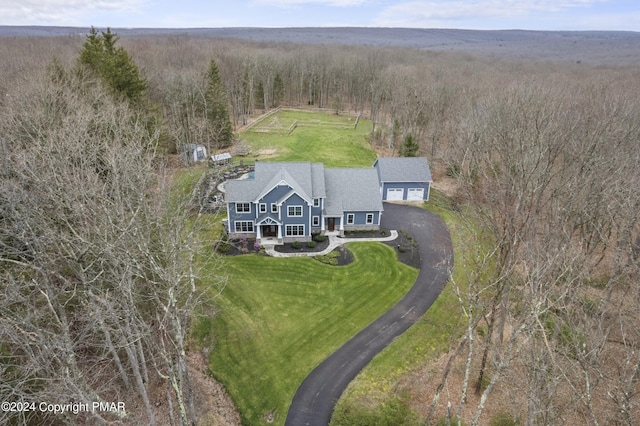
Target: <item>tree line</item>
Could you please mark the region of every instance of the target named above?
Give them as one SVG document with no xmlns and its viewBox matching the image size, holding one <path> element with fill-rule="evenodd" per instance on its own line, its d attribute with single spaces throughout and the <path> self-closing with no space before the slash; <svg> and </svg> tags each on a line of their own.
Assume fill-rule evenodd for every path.
<svg viewBox="0 0 640 426">
<path fill-rule="evenodd" d="M 589 424 L 638 423 L 639 321 L 640 293 L 638 289 L 640 90 L 638 70 L 622 66 L 512 60 L 396 48 L 265 43 L 180 36 L 116 38 L 112 35 L 93 33 L 88 38 L 10 39 L 0 45 L 0 53 L 16 60 L 0 62 L 1 166 L 2 302 L 2 395 L 26 397 L 37 390 L 43 399 L 62 393 L 78 400 L 135 391 L 152 419 L 148 384 L 165 379 L 175 417 L 187 422 L 195 414 L 190 404 L 183 349 L 191 301 L 196 295 L 189 270 L 197 242 L 186 238 L 185 212 L 161 197 L 164 155 L 188 143 L 205 143 L 212 149 L 229 147 L 234 132 L 261 113 L 278 106 L 323 108 L 336 113 L 361 114 L 374 122 L 369 141 L 380 153 L 428 156 L 436 178 L 453 181 L 452 206 L 465 226 L 470 249 L 465 261 L 466 280 L 452 283 L 464 314 L 465 332 L 451 347 L 449 367 L 461 361 L 463 378 L 458 401 L 442 401 L 452 368 L 445 368 L 433 400 L 427 404 L 434 417 L 449 402 L 457 418 L 478 425 L 497 388 L 507 388 L 514 399 L 512 414 L 530 424 L 562 424 L 573 417 Z M 85 373 L 89 367 L 106 372 L 104 361 L 119 376 L 109 382 Z M 118 82 L 113 69 L 124 70 L 132 86 Z M 51 386 L 43 386 L 40 377 L 52 377 Z"/>
<path fill-rule="evenodd" d="M 115 46 L 113 34 L 91 32 L 74 65 L 68 67 L 55 58 L 44 68 L 4 90 L 0 116 L 1 149 L 0 182 L 0 400 L 34 405 L 37 409 L 0 412 L 0 424 L 49 424 L 86 422 L 163 424 L 169 418 L 172 424 L 196 424 L 196 414 L 186 357 L 188 326 L 201 300 L 195 284 L 198 275 L 193 257 L 203 252 L 197 236 L 198 214 L 190 209 L 190 195 L 173 191 L 160 145 L 162 131 L 146 93 L 147 86 L 127 52 Z M 86 411 L 60 414 L 38 410 L 39 404 L 83 404 L 125 402 L 125 412 Z"/>
</svg>

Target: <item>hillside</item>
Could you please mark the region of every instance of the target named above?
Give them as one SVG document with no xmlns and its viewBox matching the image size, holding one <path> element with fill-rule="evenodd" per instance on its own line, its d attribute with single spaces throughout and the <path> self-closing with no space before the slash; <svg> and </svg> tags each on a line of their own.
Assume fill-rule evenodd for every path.
<svg viewBox="0 0 640 426">
<path fill-rule="evenodd" d="M 336 44 L 399 47 L 441 51 L 453 51 L 495 56 L 504 58 L 578 62 L 597 64 L 613 64 L 630 65 L 640 63 L 640 33 L 635 32 L 597 31 L 548 31 L 492 30 L 426 29 L 404 28 L 317 27 L 309 28 L 114 28 L 122 37 L 179 34 L 207 38 L 227 38 L 271 42 L 286 42 L 306 44 Z M 79 36 L 86 35 L 90 28 L 70 27 L 18 26 L 0 26 L 0 37 Z"/>
</svg>

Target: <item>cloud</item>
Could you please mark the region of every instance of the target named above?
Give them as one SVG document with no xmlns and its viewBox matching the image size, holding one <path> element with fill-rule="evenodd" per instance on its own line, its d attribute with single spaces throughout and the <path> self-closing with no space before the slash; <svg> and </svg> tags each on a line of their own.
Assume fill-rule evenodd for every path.
<svg viewBox="0 0 640 426">
<path fill-rule="evenodd" d="M 445 23 L 449 21 L 471 20 L 475 21 L 479 18 L 504 19 L 511 19 L 522 18 L 532 14 L 548 14 L 562 12 L 578 8 L 586 8 L 598 3 L 608 2 L 605 0 L 458 0 L 451 1 L 441 0 L 426 1 L 417 0 L 394 5 L 387 8 L 379 14 L 376 24 L 386 26 L 413 26 L 417 23 L 421 26 L 431 26 L 435 23 Z"/>
<path fill-rule="evenodd" d="M 78 23 L 87 24 L 82 22 L 82 17 L 97 13 L 135 13 L 144 0 L 3 0 L 0 4 L 0 24 L 7 25 L 74 25 Z"/>
<path fill-rule="evenodd" d="M 255 0 L 256 3 L 277 7 L 287 7 L 311 5 L 318 6 L 343 7 L 349 7 L 360 6 L 369 2 L 366 0 Z"/>
</svg>

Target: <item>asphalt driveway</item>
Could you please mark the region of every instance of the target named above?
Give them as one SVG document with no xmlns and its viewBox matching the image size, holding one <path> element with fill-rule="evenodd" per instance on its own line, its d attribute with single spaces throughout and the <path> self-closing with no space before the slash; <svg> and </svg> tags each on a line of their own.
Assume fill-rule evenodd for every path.
<svg viewBox="0 0 640 426">
<path fill-rule="evenodd" d="M 328 425 L 336 403 L 347 386 L 356 376 L 374 357 L 418 320 L 431 306 L 447 283 L 450 270 L 453 264 L 453 249 L 448 229 L 440 217 L 418 207 L 385 203 L 381 226 L 386 229 L 405 230 L 412 234 L 419 247 L 421 258 L 421 268 L 415 284 L 401 300 L 388 311 L 360 332 L 326 359 L 307 376 L 298 389 L 290 406 L 286 421 L 286 426 L 300 426 L 304 425 L 323 426 Z"/>
</svg>

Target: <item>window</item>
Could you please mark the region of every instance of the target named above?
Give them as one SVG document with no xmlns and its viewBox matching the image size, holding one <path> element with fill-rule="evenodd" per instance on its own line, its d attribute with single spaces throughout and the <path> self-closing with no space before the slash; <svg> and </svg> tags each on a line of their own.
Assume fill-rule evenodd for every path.
<svg viewBox="0 0 640 426">
<path fill-rule="evenodd" d="M 271 213 L 277 213 L 278 211 L 278 207 L 276 203 L 271 203 Z"/>
<path fill-rule="evenodd" d="M 251 209 L 250 207 L 250 203 L 236 203 L 236 213 L 250 213 Z"/>
<path fill-rule="evenodd" d="M 241 233 L 245 233 L 254 232 L 254 225 L 252 221 L 236 221 L 235 224 L 235 232 Z"/>
<path fill-rule="evenodd" d="M 320 207 L 320 199 L 318 198 L 314 198 L 313 201 L 313 206 L 316 207 Z"/>
<path fill-rule="evenodd" d="M 264 203 L 260 203 L 259 208 L 260 213 L 266 213 L 267 209 L 266 204 Z"/>
<path fill-rule="evenodd" d="M 312 220 L 312 224 L 315 228 L 316 227 L 320 225 L 320 217 L 318 216 L 313 216 Z"/>
<path fill-rule="evenodd" d="M 369 212 L 366 216 L 366 224 L 373 224 L 374 218 L 374 214 L 370 213 Z"/>
<path fill-rule="evenodd" d="M 291 217 L 301 217 L 302 215 L 302 206 L 288 206 L 288 216 Z"/>
<path fill-rule="evenodd" d="M 347 224 L 351 224 L 350 225 L 354 224 L 355 220 L 355 215 L 353 214 L 347 214 Z"/>
<path fill-rule="evenodd" d="M 304 225 L 286 225 L 285 228 L 285 235 L 288 236 L 304 236 Z"/>
</svg>

